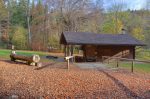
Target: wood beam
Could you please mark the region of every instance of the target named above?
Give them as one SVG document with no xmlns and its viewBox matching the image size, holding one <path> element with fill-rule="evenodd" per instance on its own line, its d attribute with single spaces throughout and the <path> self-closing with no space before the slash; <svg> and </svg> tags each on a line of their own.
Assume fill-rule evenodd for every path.
<svg viewBox="0 0 150 99">
<path fill-rule="evenodd" d="M 133 47 L 133 59 L 135 59 L 135 47 Z"/>
<path fill-rule="evenodd" d="M 71 45 L 71 56 L 73 56 L 73 53 L 74 49 L 73 45 Z M 73 63 L 74 59 L 74 58 L 72 58 L 71 60 Z"/>
<path fill-rule="evenodd" d="M 68 44 L 67 46 L 67 56 L 71 55 L 70 54 L 70 49 Z"/>
<path fill-rule="evenodd" d="M 71 56 L 73 56 L 73 52 L 74 48 L 72 44 L 71 46 Z"/>
<path fill-rule="evenodd" d="M 64 56 L 66 57 L 67 56 L 66 45 L 64 45 Z"/>
</svg>

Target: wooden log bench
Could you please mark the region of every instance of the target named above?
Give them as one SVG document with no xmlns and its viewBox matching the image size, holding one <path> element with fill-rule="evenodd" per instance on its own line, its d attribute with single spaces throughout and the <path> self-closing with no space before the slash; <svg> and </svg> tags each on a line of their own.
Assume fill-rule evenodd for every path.
<svg viewBox="0 0 150 99">
<path fill-rule="evenodd" d="M 40 62 L 39 64 L 40 58 L 40 56 L 38 55 L 26 56 L 22 55 L 18 55 L 15 53 L 11 53 L 10 57 L 11 59 L 11 61 L 21 60 L 22 61 L 26 61 L 28 65 L 31 65 L 33 62 L 35 65 L 36 66 L 40 66 L 41 64 Z"/>
<path fill-rule="evenodd" d="M 38 55 L 34 55 L 30 56 L 20 55 L 16 54 L 15 47 L 16 46 L 12 45 L 11 50 L 11 54 L 10 55 L 11 61 L 12 61 L 16 62 L 14 61 L 19 60 L 27 62 L 28 65 L 34 65 L 40 67 L 42 66 L 42 63 L 40 63 L 40 56 Z"/>
</svg>

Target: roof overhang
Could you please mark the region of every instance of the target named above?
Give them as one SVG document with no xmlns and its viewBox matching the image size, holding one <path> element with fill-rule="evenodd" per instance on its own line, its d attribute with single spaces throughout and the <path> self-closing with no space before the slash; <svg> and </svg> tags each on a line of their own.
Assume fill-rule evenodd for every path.
<svg viewBox="0 0 150 99">
<path fill-rule="evenodd" d="M 94 45 L 109 46 L 145 46 L 147 45 L 142 42 L 129 35 L 112 34 L 97 34 L 93 33 L 77 32 L 65 32 L 63 33 L 62 34 L 60 40 L 60 44 L 67 45 Z"/>
</svg>

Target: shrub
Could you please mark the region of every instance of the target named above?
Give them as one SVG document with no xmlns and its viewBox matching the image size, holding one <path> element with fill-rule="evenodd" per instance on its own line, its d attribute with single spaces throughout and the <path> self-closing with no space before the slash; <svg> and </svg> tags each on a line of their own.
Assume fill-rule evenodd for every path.
<svg viewBox="0 0 150 99">
<path fill-rule="evenodd" d="M 18 25 L 15 29 L 12 39 L 13 44 L 14 44 L 16 49 L 27 49 L 27 30 L 23 27 L 19 26 Z"/>
</svg>

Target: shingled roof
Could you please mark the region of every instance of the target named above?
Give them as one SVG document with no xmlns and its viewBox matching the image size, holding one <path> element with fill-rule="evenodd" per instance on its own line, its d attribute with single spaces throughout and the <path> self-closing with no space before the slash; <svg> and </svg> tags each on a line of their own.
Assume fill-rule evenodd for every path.
<svg viewBox="0 0 150 99">
<path fill-rule="evenodd" d="M 85 32 L 63 32 L 61 37 L 60 42 L 62 44 L 80 45 L 88 44 L 95 45 L 123 45 L 138 46 L 142 46 L 146 45 L 142 42 L 136 39 L 130 35 L 128 34 L 100 34 Z"/>
</svg>

